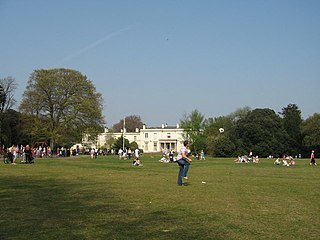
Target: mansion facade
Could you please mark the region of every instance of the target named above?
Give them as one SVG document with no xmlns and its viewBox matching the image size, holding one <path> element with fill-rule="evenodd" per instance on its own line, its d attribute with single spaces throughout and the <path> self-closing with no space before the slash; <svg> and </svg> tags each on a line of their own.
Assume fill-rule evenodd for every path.
<svg viewBox="0 0 320 240">
<path fill-rule="evenodd" d="M 175 126 L 169 126 L 166 124 L 162 124 L 161 127 L 153 127 L 147 128 L 145 124 L 144 124 L 141 130 L 137 128 L 135 132 L 126 132 L 126 129 L 120 132 L 109 132 L 109 128 L 105 128 L 104 133 L 99 134 L 95 144 L 91 146 L 97 148 L 102 148 L 102 147 L 110 149 L 111 148 L 110 143 L 112 139 L 117 139 L 123 136 L 124 138 L 129 140 L 129 142 L 136 142 L 139 148 L 143 150 L 144 153 L 160 152 L 164 150 L 172 150 L 176 151 L 181 149 L 183 145 L 184 137 L 184 129 L 180 128 L 179 123 Z M 85 139 L 83 139 L 83 143 L 85 143 Z"/>
</svg>

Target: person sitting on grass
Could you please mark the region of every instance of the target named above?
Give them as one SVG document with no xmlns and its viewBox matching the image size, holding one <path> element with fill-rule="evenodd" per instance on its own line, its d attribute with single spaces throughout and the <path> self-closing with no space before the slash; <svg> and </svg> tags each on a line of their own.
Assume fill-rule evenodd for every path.
<svg viewBox="0 0 320 240">
<path fill-rule="evenodd" d="M 296 162 L 292 157 L 289 163 L 290 166 L 295 166 L 296 164 Z"/>
<path fill-rule="evenodd" d="M 259 159 L 258 154 L 257 156 L 252 158 L 253 163 L 259 163 Z"/>
<path fill-rule="evenodd" d="M 281 163 L 281 162 L 280 158 L 277 158 L 274 162 L 275 165 L 280 165 Z"/>
<path fill-rule="evenodd" d="M 134 152 L 135 156 L 134 160 L 133 161 L 133 165 L 136 166 L 142 166 L 140 159 L 140 152 L 138 148 L 136 148 Z"/>
<path fill-rule="evenodd" d="M 283 166 L 290 166 L 286 158 L 283 158 L 282 162 L 283 160 Z"/>
</svg>

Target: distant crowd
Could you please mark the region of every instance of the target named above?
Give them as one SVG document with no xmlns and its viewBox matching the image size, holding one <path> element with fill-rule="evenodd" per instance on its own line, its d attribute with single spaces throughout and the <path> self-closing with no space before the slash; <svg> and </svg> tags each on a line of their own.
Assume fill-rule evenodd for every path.
<svg viewBox="0 0 320 240">
<path fill-rule="evenodd" d="M 294 158 L 290 155 L 283 155 L 283 157 L 282 158 L 278 157 L 274 162 L 274 165 L 291 166 L 295 166 L 296 164 L 296 160 L 297 158 L 301 158 L 301 154 L 300 154 Z M 260 161 L 258 156 L 253 156 L 253 154 L 251 150 L 249 154 L 250 155 L 239 156 L 233 161 L 236 163 L 259 163 Z M 310 162 L 309 165 L 317 165 L 315 158 L 314 150 L 312 150 L 310 158 Z M 272 159 L 273 159 L 273 156 L 271 155 L 267 158 Z"/>
<path fill-rule="evenodd" d="M 11 145 L 13 146 L 7 148 L 3 147 L 4 164 L 5 163 L 10 163 L 16 166 L 18 159 L 22 159 L 19 162 L 28 164 L 33 163 L 35 158 L 49 158 L 54 156 L 57 157 L 67 157 L 79 155 L 80 151 L 80 148 L 76 147 L 74 150 L 74 148 L 64 147 L 58 147 L 55 152 L 53 152 L 50 146 L 44 146 L 30 147 L 30 145 L 24 145 L 26 146 L 20 145 Z"/>
</svg>

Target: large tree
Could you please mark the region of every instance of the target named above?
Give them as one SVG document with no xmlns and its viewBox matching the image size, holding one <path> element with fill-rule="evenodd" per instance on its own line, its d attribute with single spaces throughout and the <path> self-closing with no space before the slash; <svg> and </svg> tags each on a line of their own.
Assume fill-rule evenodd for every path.
<svg viewBox="0 0 320 240">
<path fill-rule="evenodd" d="M 20 106 L 20 110 L 32 118 L 32 125 L 29 130 L 34 134 L 36 139 L 38 135 L 41 138 L 36 140 L 49 140 L 52 148 L 55 143 L 62 144 L 68 144 L 79 141 L 83 132 L 93 136 L 101 131 L 104 121 L 102 113 L 102 98 L 101 94 L 97 92 L 95 87 L 92 83 L 86 76 L 75 70 L 59 68 L 46 70 L 45 69 L 35 70 L 30 77 Z"/>
<path fill-rule="evenodd" d="M 141 129 L 143 125 L 142 121 L 140 116 L 136 115 L 129 115 L 131 116 L 126 116 L 125 118 L 120 120 L 118 123 L 114 124 L 112 128 L 114 132 L 120 132 L 125 126 L 126 132 L 135 132 L 136 128 Z"/>
<path fill-rule="evenodd" d="M 225 157 L 234 155 L 235 148 L 235 144 L 231 142 L 234 130 L 234 122 L 232 117 L 228 116 L 221 116 L 214 118 L 210 118 L 206 120 L 205 137 L 206 135 L 206 149 L 208 154 L 219 157 Z M 219 128 L 223 128 L 225 131 L 220 133 Z"/>
<path fill-rule="evenodd" d="M 283 153 L 287 153 L 289 137 L 283 127 L 280 116 L 278 116 L 273 110 L 265 108 L 267 109 L 255 109 L 249 113 L 245 117 L 238 121 L 235 133 L 241 145 L 237 145 L 238 149 L 245 151 L 245 153 L 249 153 L 250 150 L 252 150 L 254 154 L 261 156 L 268 156 L 269 154 L 276 155 L 282 155 Z"/>
<path fill-rule="evenodd" d="M 302 142 L 301 125 L 303 121 L 301 116 L 301 112 L 296 104 L 288 104 L 287 107 L 282 108 L 282 112 L 280 113 L 283 117 L 283 124 L 284 128 L 288 134 L 290 139 L 290 145 L 288 151 L 292 153 L 297 154 L 301 152 L 302 148 Z"/>
<path fill-rule="evenodd" d="M 314 115 L 306 119 L 302 124 L 302 133 L 304 137 L 303 139 L 304 143 L 308 150 L 315 148 L 319 151 L 320 149 L 320 115 L 319 113 L 315 113 Z"/>
</svg>

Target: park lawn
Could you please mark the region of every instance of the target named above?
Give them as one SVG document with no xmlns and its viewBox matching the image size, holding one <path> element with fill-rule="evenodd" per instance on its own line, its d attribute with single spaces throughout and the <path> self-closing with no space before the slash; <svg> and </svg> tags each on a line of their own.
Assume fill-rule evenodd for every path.
<svg viewBox="0 0 320 240">
<path fill-rule="evenodd" d="M 308 160 L 297 160 L 297 165 L 293 167 L 274 166 L 272 160 L 264 159 L 258 164 L 237 164 L 231 159 L 208 158 L 204 161 L 195 160 L 190 168 L 187 186 L 180 187 L 176 185 L 178 168 L 176 163 L 159 163 L 160 155 L 144 155 L 142 159 L 143 167 L 133 167 L 130 160 L 120 160 L 115 156 L 105 156 L 92 159 L 88 156 L 69 158 L 36 159 L 36 164 L 0 165 L 0 198 L 2 202 L 0 214 L 0 239 L 208 239 L 319 239 L 320 234 L 319 199 L 320 168 L 308 165 Z"/>
</svg>

